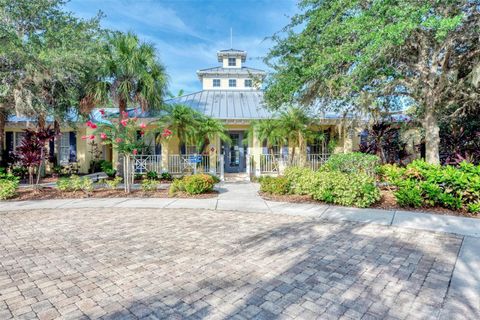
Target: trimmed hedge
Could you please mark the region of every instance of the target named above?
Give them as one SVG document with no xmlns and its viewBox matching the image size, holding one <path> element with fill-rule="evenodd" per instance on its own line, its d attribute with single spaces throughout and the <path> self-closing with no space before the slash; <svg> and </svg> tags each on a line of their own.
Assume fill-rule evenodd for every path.
<svg viewBox="0 0 480 320">
<path fill-rule="evenodd" d="M 290 191 L 290 183 L 288 179 L 286 177 L 282 176 L 277 177 L 265 176 L 260 181 L 260 191 L 263 192 L 271 194 L 280 195 L 284 195 L 289 193 Z"/>
<path fill-rule="evenodd" d="M 442 166 L 429 164 L 422 160 L 415 160 L 404 168 L 393 165 L 385 165 L 381 167 L 380 173 L 383 180 L 397 187 L 397 189 L 394 194 L 399 205 L 407 207 L 434 206 L 439 206 L 455 210 L 464 209 L 474 213 L 480 213 L 480 166 L 475 165 L 463 162 L 458 167 L 450 166 Z"/>
<path fill-rule="evenodd" d="M 8 177 L 0 179 L 0 200 L 6 200 L 14 197 L 16 194 L 17 188 L 18 190 L 19 181 L 17 177 L 11 178 L 14 176 L 8 176 Z"/>
<path fill-rule="evenodd" d="M 208 192 L 212 190 L 217 180 L 214 176 L 207 174 L 193 174 L 195 175 L 186 176 L 181 179 L 177 179 L 173 180 L 169 190 L 169 194 L 172 195 L 179 191 L 184 191 L 191 195 L 200 194 Z"/>
</svg>

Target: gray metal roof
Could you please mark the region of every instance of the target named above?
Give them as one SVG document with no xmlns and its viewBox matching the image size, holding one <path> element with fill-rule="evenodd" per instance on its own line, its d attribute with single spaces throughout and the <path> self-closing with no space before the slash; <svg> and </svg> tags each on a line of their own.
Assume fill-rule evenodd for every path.
<svg viewBox="0 0 480 320">
<path fill-rule="evenodd" d="M 234 68 L 225 68 L 218 66 L 220 67 L 215 67 L 204 69 L 198 70 L 196 74 L 200 76 L 205 75 L 256 75 L 265 76 L 265 71 L 258 69 L 248 67 Z"/>
<path fill-rule="evenodd" d="M 265 108 L 263 100 L 263 92 L 255 90 L 205 90 L 190 94 L 167 100 L 166 104 L 184 104 L 210 117 L 224 120 L 243 119 L 260 119 L 269 118 L 273 115 Z"/>
</svg>

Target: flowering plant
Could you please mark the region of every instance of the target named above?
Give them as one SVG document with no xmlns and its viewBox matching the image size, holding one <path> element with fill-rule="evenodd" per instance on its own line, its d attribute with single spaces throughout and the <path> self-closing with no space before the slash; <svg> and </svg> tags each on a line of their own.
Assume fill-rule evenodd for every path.
<svg viewBox="0 0 480 320">
<path fill-rule="evenodd" d="M 96 129 L 95 134 L 98 135 L 103 144 L 110 145 L 117 150 L 120 154 L 129 155 L 137 155 L 145 146 L 144 138 L 146 126 L 144 123 L 138 124 L 138 118 L 134 117 L 129 117 L 127 112 L 122 112 L 122 119 L 109 119 L 109 122 L 100 124 L 98 126 L 90 121 L 87 121 L 86 125 L 92 129 Z M 82 137 L 82 139 L 95 139 L 95 135 Z"/>
</svg>

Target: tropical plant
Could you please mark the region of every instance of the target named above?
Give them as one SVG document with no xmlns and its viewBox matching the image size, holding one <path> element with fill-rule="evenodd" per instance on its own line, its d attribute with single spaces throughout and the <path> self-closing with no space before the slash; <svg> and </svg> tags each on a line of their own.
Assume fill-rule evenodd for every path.
<svg viewBox="0 0 480 320">
<path fill-rule="evenodd" d="M 0 200 L 5 200 L 14 197 L 18 188 L 19 183 L 18 178 L 16 179 L 4 179 L 0 178 Z"/>
<path fill-rule="evenodd" d="M 284 195 L 289 193 L 290 191 L 290 184 L 289 179 L 283 176 L 273 177 L 269 176 L 265 176 L 260 182 L 260 191 L 263 192 L 270 194 L 277 195 Z"/>
<path fill-rule="evenodd" d="M 155 47 L 151 44 L 140 41 L 136 35 L 130 32 L 126 33 L 115 32 L 108 37 L 105 49 L 103 62 L 97 73 L 94 73 L 87 87 L 86 95 L 82 101 L 84 110 L 89 110 L 99 104 L 107 103 L 111 100 L 115 101 L 118 105 L 120 118 L 127 111 L 127 107 L 132 104 L 139 105 L 144 110 L 149 108 L 156 109 L 160 109 L 163 97 L 166 92 L 167 77 L 164 67 L 158 60 L 156 54 Z"/>
<path fill-rule="evenodd" d="M 322 167 L 321 170 L 333 171 L 337 171 L 345 173 L 349 173 L 353 174 L 360 173 L 366 174 L 372 176 L 377 172 L 377 168 L 381 160 L 377 156 L 358 152 L 352 152 L 354 153 L 337 154 L 331 155 Z"/>
<path fill-rule="evenodd" d="M 33 179 L 35 172 L 37 175 L 36 183 L 38 186 L 43 166 L 47 156 L 46 148 L 48 143 L 54 140 L 55 136 L 55 131 L 49 126 L 45 127 L 40 127 L 36 130 L 30 129 L 25 129 L 25 134 L 19 145 L 15 151 L 15 158 L 18 163 L 28 168 L 29 178 L 29 184 L 33 185 Z"/>
<path fill-rule="evenodd" d="M 211 175 L 205 174 L 193 174 L 195 175 L 186 176 L 182 179 L 185 190 L 188 194 L 192 195 L 205 193 L 212 190 L 215 184 L 214 180 Z"/>
<path fill-rule="evenodd" d="M 469 110 L 479 110 L 478 104 L 480 83 L 478 79 L 480 50 L 480 40 L 478 36 L 478 23 L 480 12 L 478 1 L 465 0 L 447 1 L 421 1 L 413 0 L 395 1 L 333 0 L 329 1 L 303 0 L 299 3 L 300 12 L 292 17 L 291 21 L 282 31 L 273 36 L 274 45 L 265 60 L 274 71 L 268 80 L 265 95 L 266 104 L 278 109 L 287 104 L 296 103 L 306 106 L 314 105 L 324 110 L 334 110 L 343 114 L 361 114 L 400 109 L 407 103 L 414 108 L 424 128 L 427 162 L 439 163 L 439 138 L 438 113 L 452 106 L 451 115 L 457 115 Z"/>
<path fill-rule="evenodd" d="M 168 105 L 165 112 L 160 117 L 157 122 L 158 128 L 167 128 L 175 133 L 179 140 L 179 145 L 185 144 L 196 145 L 196 138 L 197 130 L 200 125 L 201 114 L 190 107 L 186 105 L 178 104 Z M 164 137 L 163 133 L 157 137 L 162 140 Z"/>
<path fill-rule="evenodd" d="M 94 188 L 93 182 L 90 178 L 86 177 L 80 177 L 76 175 L 71 175 L 73 176 L 58 179 L 56 184 L 58 190 L 65 192 L 76 192 L 81 190 L 86 193 L 90 193 Z"/>
<path fill-rule="evenodd" d="M 197 130 L 196 139 L 196 145 L 198 149 L 201 153 L 208 153 L 208 150 L 204 150 L 209 146 L 212 141 L 213 143 L 217 137 L 222 141 L 229 143 L 231 141 L 226 129 L 224 125 L 220 120 L 205 116 L 201 116 L 199 120 L 199 126 Z"/>
<path fill-rule="evenodd" d="M 105 184 L 112 190 L 116 190 L 120 184 L 123 180 L 123 178 L 118 176 L 111 180 L 105 180 Z"/>
</svg>

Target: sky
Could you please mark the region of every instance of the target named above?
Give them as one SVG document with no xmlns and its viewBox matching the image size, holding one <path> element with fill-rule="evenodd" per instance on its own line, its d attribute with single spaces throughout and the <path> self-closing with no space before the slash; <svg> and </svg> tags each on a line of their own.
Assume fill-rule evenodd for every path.
<svg viewBox="0 0 480 320">
<path fill-rule="evenodd" d="M 267 69 L 262 60 L 272 43 L 268 38 L 288 24 L 291 16 L 297 12 L 296 0 L 71 0 L 66 7 L 80 18 L 91 18 L 101 10 L 105 16 L 102 23 L 103 27 L 123 31 L 133 31 L 143 40 L 154 44 L 157 50 L 159 59 L 165 66 L 169 75 L 169 90 L 176 95 L 181 88 L 187 93 L 201 90 L 201 85 L 196 75 L 197 70 L 219 65 L 216 56 L 216 51 L 230 48 L 230 27 L 233 31 L 233 48 L 247 51 L 248 56 L 245 65 L 256 68 Z"/>
</svg>

